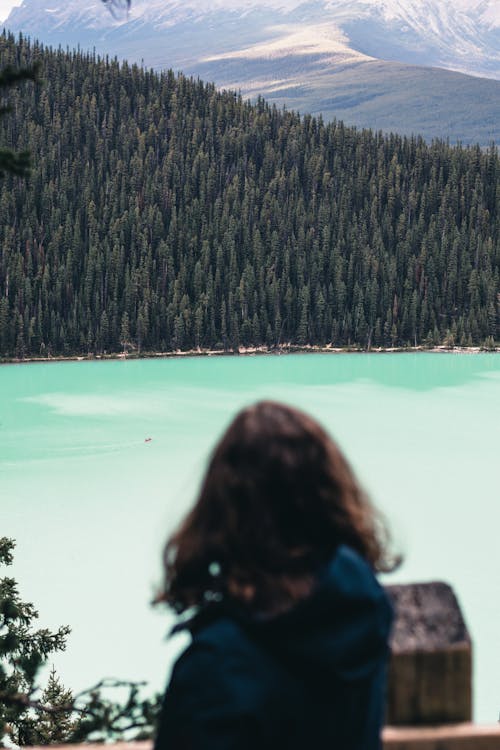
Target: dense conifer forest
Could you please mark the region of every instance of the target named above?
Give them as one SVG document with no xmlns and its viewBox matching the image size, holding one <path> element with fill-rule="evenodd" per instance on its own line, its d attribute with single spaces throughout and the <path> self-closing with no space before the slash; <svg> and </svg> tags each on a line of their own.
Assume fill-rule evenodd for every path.
<svg viewBox="0 0 500 750">
<path fill-rule="evenodd" d="M 124 348 L 141 352 L 311 343 L 369 347 L 444 343 L 491 345 L 500 338 L 500 164 L 497 149 L 463 148 L 362 131 L 269 107 L 263 100 L 251 105 L 232 92 L 217 92 L 214 86 L 167 72 L 160 74 L 78 52 L 51 51 L 5 35 L 0 38 L 0 65 L 23 65 L 41 59 L 44 84 L 8 93 L 13 112 L 1 124 L 0 143 L 18 150 L 31 148 L 34 167 L 29 181 L 7 176 L 0 184 L 0 356 L 12 357 L 121 352 Z"/>
</svg>

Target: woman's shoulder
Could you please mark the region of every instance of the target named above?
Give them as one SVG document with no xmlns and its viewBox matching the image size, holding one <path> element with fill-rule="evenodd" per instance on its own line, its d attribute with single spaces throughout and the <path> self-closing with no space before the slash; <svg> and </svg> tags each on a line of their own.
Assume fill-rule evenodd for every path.
<svg viewBox="0 0 500 750">
<path fill-rule="evenodd" d="M 342 545 L 319 575 L 316 588 L 311 594 L 288 611 L 273 617 L 262 617 L 246 610 L 230 600 L 211 603 L 185 625 L 191 631 L 192 643 L 179 662 L 179 668 L 196 670 L 205 664 L 208 671 L 214 664 L 233 675 L 281 671 L 283 667 L 297 671 L 303 661 L 322 672 L 328 664 L 331 676 L 340 669 L 344 672 L 347 655 L 358 665 L 360 653 L 366 655 L 370 649 L 374 658 L 386 651 L 392 619 L 392 607 L 384 590 L 377 580 L 370 565 L 354 550 Z"/>
<path fill-rule="evenodd" d="M 198 711 L 198 706 L 209 712 L 222 713 L 226 716 L 245 714 L 259 715 L 264 705 L 275 700 L 272 696 L 281 694 L 285 688 L 283 676 L 265 649 L 251 637 L 242 624 L 237 619 L 222 614 L 201 625 L 193 632 L 191 643 L 181 655 L 174 666 L 169 687 L 171 693 Z"/>
<path fill-rule="evenodd" d="M 225 664 L 243 658 L 247 659 L 250 653 L 255 657 L 258 647 L 251 637 L 238 616 L 230 613 L 230 607 L 218 606 L 202 612 L 187 626 L 191 634 L 191 643 L 181 655 L 175 666 L 176 670 L 185 672 L 191 669 L 198 670 L 204 667 L 211 669 L 213 665 L 217 664 L 219 668 Z"/>
</svg>

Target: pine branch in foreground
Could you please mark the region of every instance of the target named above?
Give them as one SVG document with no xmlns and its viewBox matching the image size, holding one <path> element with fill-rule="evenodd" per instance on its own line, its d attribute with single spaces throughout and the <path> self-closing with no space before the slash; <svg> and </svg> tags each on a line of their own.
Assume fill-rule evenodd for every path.
<svg viewBox="0 0 500 750">
<path fill-rule="evenodd" d="M 41 695 L 38 680 L 40 670 L 52 654 L 65 650 L 70 628 L 65 625 L 55 631 L 33 628 L 39 614 L 32 604 L 21 600 L 16 580 L 4 576 L 0 581 L 0 748 L 13 743 L 21 746 L 69 743 L 90 740 L 97 741 L 127 739 L 145 739 L 153 736 L 160 705 L 160 695 L 148 700 L 140 696 L 144 683 L 124 680 L 104 679 L 94 686 L 75 695 L 63 686 L 54 668 Z M 0 565 L 9 566 L 13 563 L 14 540 L 0 537 Z"/>
</svg>

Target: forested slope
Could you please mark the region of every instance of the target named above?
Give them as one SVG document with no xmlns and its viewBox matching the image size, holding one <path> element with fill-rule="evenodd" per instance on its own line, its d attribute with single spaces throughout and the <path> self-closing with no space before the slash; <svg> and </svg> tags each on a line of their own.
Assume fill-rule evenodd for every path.
<svg viewBox="0 0 500 750">
<path fill-rule="evenodd" d="M 125 346 L 145 351 L 282 343 L 384 346 L 453 341 L 464 345 L 499 339 L 500 296 L 499 267 L 500 162 L 496 150 L 464 149 L 356 130 L 269 108 L 263 101 L 251 106 L 232 93 L 218 93 L 214 87 L 167 72 L 161 75 L 82 54 L 46 51 L 0 37 L 0 64 L 21 64 L 40 57 L 45 86 L 8 95 L 15 110 L 2 124 L 2 144 L 32 150 L 35 166 L 31 180 L 3 179 L 0 190 L 0 356 L 18 356 L 119 351 Z"/>
</svg>

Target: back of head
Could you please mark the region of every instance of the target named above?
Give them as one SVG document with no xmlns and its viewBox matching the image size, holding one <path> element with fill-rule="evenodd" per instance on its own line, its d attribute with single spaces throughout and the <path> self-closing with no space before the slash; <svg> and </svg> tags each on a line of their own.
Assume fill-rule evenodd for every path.
<svg viewBox="0 0 500 750">
<path fill-rule="evenodd" d="M 384 525 L 364 494 L 340 449 L 316 421 L 301 411 L 273 401 L 264 401 L 240 411 L 214 450 L 195 506 L 168 543 L 165 552 L 165 599 L 179 611 L 202 604 L 209 597 L 231 595 L 254 609 L 265 612 L 303 595 L 315 571 L 330 559 L 340 544 L 347 544 L 358 552 L 374 569 L 388 569 L 384 544 Z"/>
</svg>

